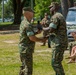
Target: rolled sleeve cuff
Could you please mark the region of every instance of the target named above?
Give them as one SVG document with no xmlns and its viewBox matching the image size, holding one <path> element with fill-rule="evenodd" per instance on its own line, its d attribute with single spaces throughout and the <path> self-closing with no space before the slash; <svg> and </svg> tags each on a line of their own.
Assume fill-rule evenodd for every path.
<svg viewBox="0 0 76 75">
<path fill-rule="evenodd" d="M 33 32 L 29 32 L 28 31 L 27 36 L 31 36 L 35 34 Z"/>
<path fill-rule="evenodd" d="M 52 28 L 56 29 L 57 27 L 58 26 L 53 23 L 50 23 L 49 27 Z"/>
</svg>

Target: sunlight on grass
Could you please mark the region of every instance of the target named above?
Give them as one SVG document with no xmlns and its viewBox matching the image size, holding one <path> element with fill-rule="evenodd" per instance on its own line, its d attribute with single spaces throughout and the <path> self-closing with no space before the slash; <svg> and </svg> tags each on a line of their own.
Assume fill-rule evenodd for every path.
<svg viewBox="0 0 76 75">
<path fill-rule="evenodd" d="M 0 25 L 8 25 L 12 24 L 12 22 L 0 22 Z"/>
<path fill-rule="evenodd" d="M 0 35 L 0 75 L 10 75 L 8 74 L 13 75 L 18 75 L 19 71 L 20 67 L 19 69 L 21 62 L 20 63 L 19 53 L 18 46 L 19 38 L 19 34 L 17 33 L 13 34 Z M 33 56 L 34 57 L 33 60 L 34 60 L 33 63 L 34 61 L 33 66 L 33 75 L 55 75 L 55 73 L 53 69 L 52 70 L 51 61 L 51 51 L 52 53 L 51 48 L 46 48 L 48 47 L 46 43 L 46 47 L 45 45 L 44 47 L 40 45 L 43 43 L 36 43 L 35 50 Z M 67 64 L 67 61 L 69 60 L 65 59 L 68 55 L 69 57 L 69 53 L 67 50 L 67 53 L 66 51 L 64 55 L 63 66 L 65 70 L 66 75 L 76 75 L 76 63 L 72 64 Z M 38 37 L 42 36 L 40 35 L 42 34 L 38 35 Z"/>
</svg>

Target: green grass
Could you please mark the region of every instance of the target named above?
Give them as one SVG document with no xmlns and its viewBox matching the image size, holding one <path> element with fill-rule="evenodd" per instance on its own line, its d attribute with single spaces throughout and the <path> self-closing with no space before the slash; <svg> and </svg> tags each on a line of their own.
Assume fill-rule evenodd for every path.
<svg viewBox="0 0 76 75">
<path fill-rule="evenodd" d="M 16 34 L 17 33 L 13 34 L 0 35 L 0 75 L 18 75 L 19 71 L 20 67 L 19 69 L 21 63 L 19 57 L 18 46 L 19 38 L 19 34 L 18 33 Z M 53 70 L 51 66 L 51 49 L 46 46 L 42 47 L 44 46 L 39 46 L 42 44 L 40 43 L 36 43 L 35 50 L 34 54 L 33 55 L 34 59 L 33 57 L 33 75 L 55 75 Z M 74 64 L 67 64 L 67 61 L 69 60 L 65 59 L 65 57 L 69 56 L 68 52 L 64 54 L 64 58 L 63 62 L 62 61 L 65 71 L 66 75 L 76 75 L 76 63 Z M 8 43 L 11 41 L 13 41 L 13 43 Z"/>
<path fill-rule="evenodd" d="M 11 22 L 0 22 L 0 26 L 12 25 L 11 24 L 13 23 Z"/>
</svg>

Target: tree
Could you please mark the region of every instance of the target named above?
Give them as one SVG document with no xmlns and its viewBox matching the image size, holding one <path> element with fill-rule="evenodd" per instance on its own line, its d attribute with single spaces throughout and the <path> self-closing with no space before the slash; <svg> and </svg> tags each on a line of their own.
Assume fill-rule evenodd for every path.
<svg viewBox="0 0 76 75">
<path fill-rule="evenodd" d="M 9 3 L 5 5 L 5 7 L 6 9 L 5 9 L 5 16 L 9 15 L 10 16 L 12 13 L 14 13 L 14 22 L 13 22 L 14 24 L 20 24 L 21 21 L 21 16 L 22 16 L 22 9 L 24 6 L 31 6 L 31 0 L 6 0 Z M 64 16 L 65 16 L 65 19 L 68 11 L 68 0 L 47 0 L 45 1 L 45 0 L 33 0 L 33 3 L 35 7 L 34 8 L 36 13 L 35 15 L 36 17 L 43 16 L 45 12 L 48 12 L 49 13 L 49 8 L 48 7 L 50 5 L 52 1 L 55 1 L 55 2 L 61 2 L 62 11 Z M 69 0 L 69 2 L 71 1 L 71 3 L 76 0 Z M 2 2 L 2 0 L 0 0 L 0 4 Z M 1 9 L 1 5 L 0 5 L 0 9 Z M 1 14 L 0 14 L 1 17 Z M 9 10 L 11 10 L 9 11 Z M 10 9 L 9 9 L 10 8 Z M 0 12 L 1 13 L 1 12 Z M 11 13 L 11 14 L 10 14 Z"/>
<path fill-rule="evenodd" d="M 22 9 L 24 5 L 26 0 L 13 0 L 13 4 L 14 14 L 14 22 L 12 23 L 16 24 L 20 24 L 21 21 Z"/>
<path fill-rule="evenodd" d="M 2 1 L 3 0 L 0 0 L 0 5 Z"/>
<path fill-rule="evenodd" d="M 61 0 L 51 0 L 51 2 L 59 2 Z"/>
<path fill-rule="evenodd" d="M 13 9 L 11 0 L 4 0 L 4 14 L 4 18 L 8 18 L 12 16 L 10 15 L 13 14 Z M 2 10 L 2 2 L 3 0 L 0 0 L 0 11 L 1 9 L 0 14 L 0 18 L 2 18 L 2 13 L 3 15 Z"/>
<path fill-rule="evenodd" d="M 12 2 L 13 1 L 9 0 L 4 4 L 4 18 L 12 18 L 13 16 L 13 11 Z"/>
<path fill-rule="evenodd" d="M 8 17 L 9 16 L 14 15 L 14 20 L 13 24 L 20 24 L 21 20 L 22 12 L 22 8 L 26 6 L 26 7 L 29 6 L 31 7 L 31 0 L 5 0 L 3 1 L 7 1 L 6 2 L 4 6 L 5 10 L 4 11 L 5 15 L 4 13 L 4 17 Z M 0 10 L 2 8 L 2 4 L 1 3 L 3 0 L 0 0 L 0 4 L 1 4 L 0 6 Z M 33 3 L 35 6 L 34 2 L 35 4 L 35 0 L 33 0 Z M 0 11 L 0 15 L 1 17 L 1 13 Z"/>
<path fill-rule="evenodd" d="M 14 12 L 14 22 L 12 23 L 16 24 L 20 24 L 21 22 L 22 9 L 24 6 L 30 6 L 31 3 L 30 0 L 13 0 L 13 4 Z M 34 1 L 36 0 L 32 0 Z"/>
<path fill-rule="evenodd" d="M 51 3 L 51 1 L 49 0 L 44 1 L 46 0 L 35 0 L 35 4 L 36 4 L 34 9 L 35 9 L 36 14 L 35 15 L 37 18 L 42 17 L 43 17 L 43 16 L 45 12 L 49 13 L 49 8 L 48 7 Z"/>
<path fill-rule="evenodd" d="M 68 10 L 68 0 L 59 0 L 61 1 L 62 13 L 66 20 L 66 18 Z"/>
<path fill-rule="evenodd" d="M 35 15 L 37 18 L 41 16 L 42 17 L 43 17 L 45 12 L 49 13 L 50 14 L 49 8 L 48 7 L 51 3 L 52 2 L 60 2 L 60 0 L 45 0 L 47 1 L 43 0 L 35 0 L 35 4 L 36 4 L 34 8 L 36 13 Z"/>
</svg>

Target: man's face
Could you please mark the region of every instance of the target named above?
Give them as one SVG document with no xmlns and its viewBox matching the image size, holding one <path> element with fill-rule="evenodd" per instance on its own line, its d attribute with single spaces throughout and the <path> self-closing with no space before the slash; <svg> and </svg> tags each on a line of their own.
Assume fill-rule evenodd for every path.
<svg viewBox="0 0 76 75">
<path fill-rule="evenodd" d="M 29 19 L 31 20 L 33 18 L 34 14 L 33 12 L 27 11 L 25 13 L 24 11 L 24 16 L 28 17 L 26 18 Z"/>
<path fill-rule="evenodd" d="M 33 12 L 29 12 L 29 15 L 31 19 L 33 18 L 34 14 Z"/>
<path fill-rule="evenodd" d="M 51 14 L 54 13 L 55 9 L 55 7 L 53 6 L 51 7 L 50 8 L 50 12 Z"/>
</svg>

